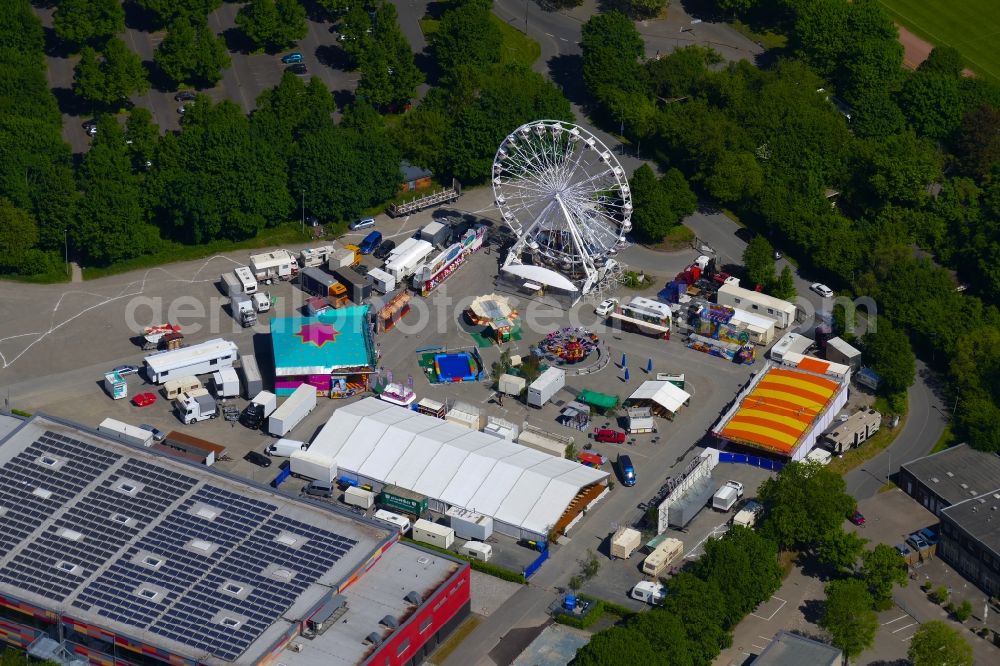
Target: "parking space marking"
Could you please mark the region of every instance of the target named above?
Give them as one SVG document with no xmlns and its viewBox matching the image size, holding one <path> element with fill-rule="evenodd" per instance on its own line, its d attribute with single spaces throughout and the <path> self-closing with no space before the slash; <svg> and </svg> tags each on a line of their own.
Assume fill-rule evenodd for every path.
<svg viewBox="0 0 1000 666">
<path fill-rule="evenodd" d="M 725 534 L 728 530 L 728 524 L 724 523 L 714 528 L 689 551 L 684 555 L 684 559 L 692 559 L 702 545 L 710 538 L 717 538 L 720 534 L 720 528 L 726 528 L 721 530 L 721 534 Z"/>
<path fill-rule="evenodd" d="M 785 600 L 776 596 L 772 596 L 771 598 L 781 602 L 777 609 L 774 610 L 770 615 L 766 617 L 759 615 L 755 612 L 753 612 L 750 614 L 766 621 L 769 621 L 774 618 L 777 613 L 781 611 L 788 602 Z"/>
<path fill-rule="evenodd" d="M 911 617 L 907 614 L 898 617 L 892 620 L 882 623 L 882 626 L 886 626 L 893 623 L 906 618 Z"/>
<path fill-rule="evenodd" d="M 892 633 L 895 634 L 901 631 L 903 631 L 910 627 L 912 627 L 917 625 L 920 624 L 916 622 L 912 622 L 899 628 L 894 630 Z"/>
</svg>

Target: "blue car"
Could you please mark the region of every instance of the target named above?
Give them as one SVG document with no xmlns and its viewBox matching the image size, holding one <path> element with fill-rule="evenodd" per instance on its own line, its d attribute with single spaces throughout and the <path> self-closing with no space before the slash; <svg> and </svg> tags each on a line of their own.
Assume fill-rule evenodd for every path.
<svg viewBox="0 0 1000 666">
<path fill-rule="evenodd" d="M 923 537 L 929 545 L 936 545 L 939 541 L 939 536 L 936 530 L 929 527 L 920 530 L 916 533 Z"/>
<path fill-rule="evenodd" d="M 303 55 L 299 52 L 293 52 L 282 57 L 280 61 L 284 64 L 291 64 L 300 63 L 304 61 Z"/>
</svg>

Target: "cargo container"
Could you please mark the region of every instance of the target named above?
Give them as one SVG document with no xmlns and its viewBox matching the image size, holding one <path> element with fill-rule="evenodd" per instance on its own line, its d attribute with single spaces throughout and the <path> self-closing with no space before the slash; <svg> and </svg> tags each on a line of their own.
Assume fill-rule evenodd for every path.
<svg viewBox="0 0 1000 666">
<path fill-rule="evenodd" d="M 405 517 L 387 510 L 379 509 L 373 514 L 373 518 L 378 521 L 395 528 L 405 535 L 409 533 L 411 526 L 410 520 Z"/>
<path fill-rule="evenodd" d="M 433 221 L 422 228 L 419 233 L 419 238 L 430 243 L 432 246 L 442 247 L 450 241 L 452 230 L 450 226 L 437 221 Z"/>
<path fill-rule="evenodd" d="M 333 271 L 334 277 L 347 288 L 348 295 L 355 304 L 362 304 L 365 300 L 371 296 L 372 290 L 371 280 L 351 269 L 347 268 L 340 268 Z"/>
<path fill-rule="evenodd" d="M 259 394 L 263 389 L 262 378 L 254 355 L 246 355 L 241 358 L 241 364 L 243 379 L 243 394 L 245 398 L 249 399 Z"/>
<path fill-rule="evenodd" d="M 293 474 L 299 477 L 328 481 L 332 481 L 336 478 L 338 469 L 336 462 L 329 456 L 307 449 L 292 452 L 290 456 L 291 469 Z"/>
<path fill-rule="evenodd" d="M 299 285 L 303 291 L 313 295 L 325 298 L 333 295 L 334 285 L 338 284 L 337 279 L 328 273 L 319 268 L 311 267 L 307 267 L 300 272 L 299 279 Z"/>
<path fill-rule="evenodd" d="M 455 536 L 455 532 L 452 528 L 441 525 L 423 519 L 419 519 L 412 525 L 412 538 L 416 541 L 429 544 L 441 548 L 449 549 L 454 542 Z"/>
<path fill-rule="evenodd" d="M 156 353 L 146 357 L 144 362 L 148 381 L 155 384 L 161 384 L 175 377 L 204 374 L 213 372 L 223 367 L 231 367 L 239 357 L 238 349 L 235 343 L 221 339 L 214 339 L 199 344 L 175 350 Z"/>
<path fill-rule="evenodd" d="M 371 492 L 355 486 L 349 486 L 344 493 L 344 502 L 349 505 L 367 509 L 371 508 L 375 502 L 375 495 Z"/>
<path fill-rule="evenodd" d="M 419 517 L 427 511 L 428 507 L 428 502 L 427 497 L 413 491 L 395 486 L 388 485 L 383 488 L 378 497 L 378 503 L 383 506 L 399 510 Z"/>
<path fill-rule="evenodd" d="M 240 389 L 240 384 L 238 376 L 235 369 L 230 367 L 219 370 L 212 375 L 214 390 L 217 397 L 224 398 L 235 397 L 239 395 Z"/>
<path fill-rule="evenodd" d="M 565 386 L 565 372 L 558 368 L 554 368 L 550 367 L 537 378 L 527 389 L 527 404 L 539 408 L 545 404 L 561 389 Z"/>
<path fill-rule="evenodd" d="M 494 530 L 492 517 L 474 512 L 460 507 L 451 507 L 444 513 L 449 519 L 449 524 L 459 538 L 468 540 L 473 539 L 480 541 L 484 541 L 492 535 Z"/>
<path fill-rule="evenodd" d="M 461 546 L 459 553 L 473 559 L 484 562 L 488 562 L 492 557 L 492 545 L 475 541 L 469 541 Z"/>
<path fill-rule="evenodd" d="M 316 407 L 316 389 L 311 385 L 303 383 L 269 416 L 267 431 L 274 436 L 283 437 L 306 417 Z"/>
<path fill-rule="evenodd" d="M 612 558 L 628 559 L 635 550 L 641 545 L 642 541 L 641 533 L 635 529 L 624 527 L 620 527 L 616 532 L 612 534 L 610 545 L 610 553 Z"/>
<path fill-rule="evenodd" d="M 683 542 L 677 539 L 669 538 L 661 542 L 644 560 L 642 566 L 642 570 L 645 574 L 658 577 L 676 560 L 683 554 Z"/>
<path fill-rule="evenodd" d="M 221 275 L 221 280 L 222 290 L 225 295 L 231 298 L 236 295 L 243 293 L 243 289 L 239 279 L 237 277 L 232 271 Z"/>
<path fill-rule="evenodd" d="M 394 290 L 396 286 L 396 279 L 389 273 L 381 269 L 375 268 L 368 271 L 368 276 L 372 281 L 372 285 L 375 291 L 386 294 Z"/>
<path fill-rule="evenodd" d="M 97 428 L 98 432 L 107 437 L 122 442 L 139 446 L 150 446 L 152 443 L 153 433 L 147 430 L 109 418 L 105 418 Z"/>
<path fill-rule="evenodd" d="M 170 380 L 164 383 L 162 389 L 165 398 L 171 400 L 185 392 L 190 392 L 203 387 L 201 382 L 196 376 L 185 376 Z"/>
</svg>

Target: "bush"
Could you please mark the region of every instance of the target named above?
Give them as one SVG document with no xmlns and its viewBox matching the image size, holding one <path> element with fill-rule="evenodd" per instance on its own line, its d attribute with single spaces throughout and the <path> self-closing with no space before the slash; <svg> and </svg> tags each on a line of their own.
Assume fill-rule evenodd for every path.
<svg viewBox="0 0 1000 666">
<path fill-rule="evenodd" d="M 947 588 L 940 586 L 931 593 L 930 597 L 933 602 L 939 604 L 943 604 L 948 601 L 949 594 Z"/>
<path fill-rule="evenodd" d="M 589 611 L 585 616 L 579 618 L 562 612 L 556 614 L 555 619 L 556 622 L 579 629 L 586 629 L 593 625 L 603 615 L 604 609 L 604 604 L 602 600 L 589 597 L 580 596 L 578 598 L 592 602 L 592 606 Z"/>
<path fill-rule="evenodd" d="M 968 600 L 964 600 L 959 606 L 952 611 L 956 618 L 960 622 L 964 622 L 972 615 L 972 608 L 971 604 Z"/>
<path fill-rule="evenodd" d="M 12 409 L 11 412 L 14 415 L 26 418 L 29 418 L 33 415 L 29 412 L 18 409 Z"/>
<path fill-rule="evenodd" d="M 933 583 L 929 580 L 925 580 L 921 585 L 921 589 L 925 592 L 929 592 L 933 587 Z"/>
</svg>

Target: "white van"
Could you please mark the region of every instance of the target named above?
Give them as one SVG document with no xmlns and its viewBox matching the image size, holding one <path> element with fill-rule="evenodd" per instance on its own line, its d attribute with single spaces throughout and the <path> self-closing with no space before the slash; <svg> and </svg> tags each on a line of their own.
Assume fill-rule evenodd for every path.
<svg viewBox="0 0 1000 666">
<path fill-rule="evenodd" d="M 266 448 L 266 454 L 278 457 L 289 457 L 295 451 L 302 450 L 306 447 L 303 442 L 296 440 L 281 438 Z"/>
<path fill-rule="evenodd" d="M 389 525 L 399 530 L 404 536 L 411 530 L 411 522 L 406 517 L 383 509 L 378 509 L 373 516 L 374 519 Z"/>
<path fill-rule="evenodd" d="M 257 292 L 252 295 L 253 306 L 258 313 L 266 312 L 270 310 L 271 304 L 270 299 L 268 294 L 261 292 Z"/>
<path fill-rule="evenodd" d="M 657 605 L 661 603 L 666 594 L 666 588 L 658 583 L 647 581 L 641 581 L 635 585 L 631 592 L 630 596 L 634 599 L 644 602 L 651 605 Z"/>
<path fill-rule="evenodd" d="M 490 560 L 492 556 L 492 546 L 488 544 L 476 541 L 469 541 L 462 546 L 459 551 L 461 554 L 476 560 L 486 562 Z"/>
<path fill-rule="evenodd" d="M 201 381 L 195 376 L 184 376 L 166 381 L 163 385 L 164 395 L 166 399 L 171 400 L 186 392 L 191 392 L 197 389 L 203 388 Z"/>
</svg>

